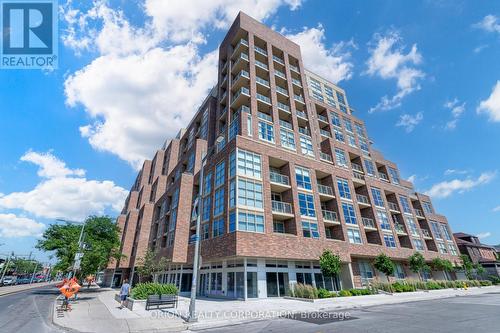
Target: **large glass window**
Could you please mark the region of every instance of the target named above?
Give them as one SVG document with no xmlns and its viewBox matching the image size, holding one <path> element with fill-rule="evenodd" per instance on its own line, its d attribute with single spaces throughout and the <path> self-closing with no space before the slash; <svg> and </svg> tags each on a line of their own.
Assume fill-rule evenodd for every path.
<svg viewBox="0 0 500 333">
<path fill-rule="evenodd" d="M 347 162 L 345 154 L 346 153 L 342 150 L 337 148 L 335 149 L 335 153 L 336 161 L 337 165 L 342 166 L 346 166 L 347 168 Z"/>
<path fill-rule="evenodd" d="M 236 205 L 236 183 L 234 179 L 233 178 L 230 182 L 229 189 L 229 206 L 230 208 L 234 208 Z"/>
<path fill-rule="evenodd" d="M 217 216 L 223 213 L 224 209 L 224 188 L 222 187 L 217 190 L 216 191 L 214 195 L 214 216 Z"/>
<path fill-rule="evenodd" d="M 423 208 L 426 213 L 433 214 L 433 210 L 431 204 L 428 202 L 424 202 L 426 201 L 422 202 L 422 204 Z"/>
<path fill-rule="evenodd" d="M 384 237 L 384 242 L 386 246 L 387 247 L 391 248 L 395 248 L 396 246 L 395 240 L 393 235 L 389 235 L 385 234 Z"/>
<path fill-rule="evenodd" d="M 361 137 L 365 137 L 364 130 L 362 125 L 358 123 L 355 123 L 355 126 L 357 135 Z"/>
<path fill-rule="evenodd" d="M 201 240 L 205 240 L 209 238 L 209 225 L 208 223 L 204 223 L 205 224 L 202 224 Z"/>
<path fill-rule="evenodd" d="M 342 203 L 342 207 L 345 220 L 346 223 L 351 224 L 357 224 L 357 219 L 353 205 L 348 203 Z"/>
<path fill-rule="evenodd" d="M 238 230 L 241 231 L 264 232 L 264 216 L 260 214 L 248 212 L 241 212 L 241 210 L 238 214 Z"/>
<path fill-rule="evenodd" d="M 415 249 L 418 251 L 424 251 L 424 247 L 423 243 L 421 239 L 415 239 L 414 237 L 413 242 L 415 246 Z"/>
<path fill-rule="evenodd" d="M 430 222 L 432 230 L 434 234 L 437 239 L 443 239 L 442 233 L 438 223 L 433 221 Z"/>
<path fill-rule="evenodd" d="M 313 238 L 319 238 L 318 226 L 316 222 L 304 221 L 302 221 L 302 225 L 303 235 L 304 237 Z"/>
<path fill-rule="evenodd" d="M 248 207 L 262 208 L 263 206 L 262 183 L 256 181 L 239 178 L 238 181 L 238 205 Z"/>
<path fill-rule="evenodd" d="M 235 176 L 236 174 L 236 155 L 235 151 L 233 151 L 230 153 L 229 160 L 229 176 L 230 178 Z"/>
<path fill-rule="evenodd" d="M 262 141 L 263 140 L 271 142 L 274 142 L 274 132 L 273 125 L 269 123 L 263 121 L 259 121 L 258 126 L 259 133 L 259 137 Z"/>
<path fill-rule="evenodd" d="M 443 224 L 441 224 L 441 226 L 442 232 L 446 240 L 451 241 L 452 239 L 452 238 L 447 225 Z"/>
<path fill-rule="evenodd" d="M 211 204 L 211 197 L 209 196 L 205 198 L 204 197 L 203 201 L 202 220 L 204 221 L 209 220 L 210 216 Z"/>
<path fill-rule="evenodd" d="M 348 228 L 347 231 L 349 242 L 353 244 L 362 244 L 362 241 L 360 233 L 358 229 L 356 229 Z"/>
<path fill-rule="evenodd" d="M 224 184 L 225 178 L 225 162 L 223 161 L 218 164 L 217 164 L 215 172 L 215 186 L 216 188 Z"/>
<path fill-rule="evenodd" d="M 218 218 L 213 221 L 212 230 L 212 235 L 213 237 L 217 237 L 223 235 L 224 233 L 224 217 L 219 217 L 221 218 Z"/>
<path fill-rule="evenodd" d="M 384 207 L 384 201 L 382 197 L 381 191 L 377 188 L 371 188 L 371 190 L 375 206 Z"/>
<path fill-rule="evenodd" d="M 440 242 L 437 243 L 439 251 L 442 254 L 447 254 L 448 252 L 448 251 L 445 244 Z"/>
<path fill-rule="evenodd" d="M 341 122 L 341 118 L 340 117 L 337 113 L 333 112 L 331 112 L 330 115 L 331 115 L 332 123 L 335 126 L 340 127 L 342 126 Z"/>
<path fill-rule="evenodd" d="M 407 217 L 406 216 L 406 221 L 412 235 L 413 236 L 419 236 L 419 232 L 418 231 L 417 226 L 413 218 Z"/>
<path fill-rule="evenodd" d="M 212 177 L 212 173 L 210 172 L 206 174 L 204 178 L 203 190 L 203 194 L 206 195 L 210 194 L 211 193 Z"/>
<path fill-rule="evenodd" d="M 261 178 L 261 156 L 252 152 L 242 150 L 238 149 L 238 174 L 241 175 L 253 177 L 257 178 Z"/>
<path fill-rule="evenodd" d="M 350 134 L 347 134 L 348 142 L 348 143 L 351 147 L 355 148 L 357 147 L 356 142 L 354 135 Z"/>
<path fill-rule="evenodd" d="M 358 137 L 359 144 L 360 148 L 364 153 L 365 156 L 367 156 L 369 152 L 369 148 L 367 140 L 363 137 Z"/>
<path fill-rule="evenodd" d="M 294 132 L 281 128 L 280 131 L 280 137 L 281 145 L 286 148 L 294 150 L 296 149 L 295 143 L 295 139 Z"/>
<path fill-rule="evenodd" d="M 236 215 L 235 211 L 232 211 L 229 215 L 229 232 L 234 232 L 236 229 Z"/>
<path fill-rule="evenodd" d="M 301 167 L 297 166 L 295 169 L 297 185 L 300 188 L 311 190 L 312 188 L 311 181 L 310 172 L 308 169 Z"/>
<path fill-rule="evenodd" d="M 376 174 L 374 166 L 372 161 L 370 160 L 364 159 L 365 169 L 368 175 L 372 176 L 376 176 Z"/>
<path fill-rule="evenodd" d="M 353 130 L 352 123 L 348 118 L 344 117 L 344 126 L 346 131 L 350 133 L 353 133 Z"/>
<path fill-rule="evenodd" d="M 404 270 L 401 264 L 397 263 L 396 262 L 395 267 L 394 276 L 398 279 L 405 279 L 406 277 Z"/>
<path fill-rule="evenodd" d="M 390 176 L 392 179 L 393 183 L 398 184 L 400 184 L 400 180 L 399 175 L 397 170 L 391 167 L 389 167 L 389 172 Z"/>
<path fill-rule="evenodd" d="M 315 217 L 316 217 L 313 196 L 310 194 L 300 193 L 298 194 L 299 202 L 300 212 L 302 216 Z"/>
<path fill-rule="evenodd" d="M 337 182 L 339 193 L 341 198 L 347 199 L 351 199 L 351 194 L 348 182 L 346 179 L 337 178 Z"/>
<path fill-rule="evenodd" d="M 341 142 L 345 142 L 344 135 L 345 134 L 341 133 L 343 132 L 337 129 L 334 129 L 334 133 L 335 137 L 336 140 Z"/>
<path fill-rule="evenodd" d="M 410 206 L 409 202 L 406 196 L 400 195 L 400 201 L 403 208 L 403 212 L 406 213 L 412 214 L 412 210 Z"/>
<path fill-rule="evenodd" d="M 459 255 L 458 254 L 456 249 L 454 245 L 449 243 L 448 242 L 448 246 L 451 254 L 455 256 Z"/>
<path fill-rule="evenodd" d="M 308 155 L 314 156 L 314 152 L 312 144 L 311 138 L 307 136 L 301 135 L 300 138 L 300 144 L 302 153 Z"/>
<path fill-rule="evenodd" d="M 389 222 L 388 217 L 385 211 L 380 210 L 376 210 L 377 217 L 379 221 L 382 230 L 391 230 L 391 227 Z"/>
</svg>

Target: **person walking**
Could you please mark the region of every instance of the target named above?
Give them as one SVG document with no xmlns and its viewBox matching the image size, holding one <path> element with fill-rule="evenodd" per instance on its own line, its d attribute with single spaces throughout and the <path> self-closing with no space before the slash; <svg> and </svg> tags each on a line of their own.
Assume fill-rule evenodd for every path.
<svg viewBox="0 0 500 333">
<path fill-rule="evenodd" d="M 123 309 L 125 302 L 129 294 L 130 290 L 130 284 L 128 283 L 128 279 L 124 279 L 123 283 L 120 290 L 120 296 L 121 304 L 119 308 L 122 309 Z"/>
</svg>

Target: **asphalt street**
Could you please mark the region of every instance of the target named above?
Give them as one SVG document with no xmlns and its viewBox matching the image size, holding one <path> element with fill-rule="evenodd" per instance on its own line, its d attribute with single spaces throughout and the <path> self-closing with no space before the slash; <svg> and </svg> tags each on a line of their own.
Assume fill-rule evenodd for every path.
<svg viewBox="0 0 500 333">
<path fill-rule="evenodd" d="M 28 290 L 0 297 L 0 332 L 11 333 L 44 333 L 53 332 L 58 333 L 65 332 L 52 324 L 52 312 L 53 302 L 59 292 L 53 287 L 47 286 Z"/>
<path fill-rule="evenodd" d="M 500 333 L 500 294 L 489 293 L 477 296 L 458 297 L 435 300 L 380 306 L 342 312 L 324 312 L 309 316 L 297 314 L 294 318 L 269 320 L 202 331 L 203 333 L 214 332 L 271 332 L 275 333 L 304 332 L 318 333 L 323 332 L 348 333 L 366 332 L 375 333 L 390 332 L 419 333 L 423 332 L 448 333 L 468 333 L 472 332 L 491 333 Z"/>
</svg>

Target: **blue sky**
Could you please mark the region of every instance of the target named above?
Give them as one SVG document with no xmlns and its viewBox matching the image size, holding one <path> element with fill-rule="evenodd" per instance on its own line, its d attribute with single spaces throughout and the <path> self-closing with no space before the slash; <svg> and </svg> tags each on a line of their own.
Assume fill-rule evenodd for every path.
<svg viewBox="0 0 500 333">
<path fill-rule="evenodd" d="M 142 159 L 150 158 L 154 150 L 186 124 L 216 79 L 217 47 L 238 11 L 242 10 L 301 44 L 306 67 L 336 82 L 345 89 L 350 103 L 356 110 L 356 115 L 365 121 L 374 146 L 399 165 L 403 177 L 414 181 L 417 190 L 429 193 L 438 212 L 447 216 L 453 230 L 480 235 L 485 243 L 500 244 L 500 82 L 500 3 L 489 1 L 342 1 L 252 0 L 237 2 L 226 0 L 202 1 L 177 1 L 146 0 L 142 1 L 60 1 L 60 24 L 59 69 L 52 71 L 22 70 L 0 70 L 0 244 L 0 253 L 12 250 L 20 254 L 28 254 L 46 225 L 58 217 L 79 220 L 90 214 L 117 215 Z"/>
</svg>

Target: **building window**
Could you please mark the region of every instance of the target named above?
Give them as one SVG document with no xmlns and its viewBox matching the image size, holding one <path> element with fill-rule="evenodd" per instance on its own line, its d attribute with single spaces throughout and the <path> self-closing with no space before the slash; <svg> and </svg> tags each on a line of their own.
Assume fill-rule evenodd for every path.
<svg viewBox="0 0 500 333">
<path fill-rule="evenodd" d="M 209 225 L 208 223 L 204 223 L 202 226 L 201 240 L 205 240 L 209 238 Z"/>
<path fill-rule="evenodd" d="M 173 209 L 171 215 L 169 223 L 169 229 L 167 230 L 171 231 L 175 230 L 176 224 L 177 213 L 177 209 Z"/>
<path fill-rule="evenodd" d="M 364 159 L 365 169 L 368 175 L 372 176 L 376 176 L 376 174 L 374 166 L 372 161 L 370 160 Z"/>
<path fill-rule="evenodd" d="M 313 197 L 311 194 L 299 193 L 298 193 L 300 212 L 302 216 L 312 217 L 316 217 Z"/>
<path fill-rule="evenodd" d="M 343 118 L 344 120 L 344 126 L 346 131 L 350 133 L 354 133 L 353 132 L 352 122 L 347 118 L 345 117 Z"/>
<path fill-rule="evenodd" d="M 441 232 L 441 228 L 440 228 L 438 223 L 433 221 L 431 221 L 430 224 L 431 224 L 431 228 L 434 234 L 437 239 L 443 239 L 442 233 Z"/>
<path fill-rule="evenodd" d="M 424 210 L 425 213 L 433 214 L 433 210 L 431 204 L 428 202 L 424 202 L 426 201 L 422 202 L 422 206 Z"/>
<path fill-rule="evenodd" d="M 369 149 L 368 144 L 366 139 L 362 137 L 358 137 L 360 148 L 363 151 L 364 155 L 368 155 L 369 153 Z"/>
<path fill-rule="evenodd" d="M 305 168 L 297 166 L 295 169 L 297 185 L 299 187 L 307 190 L 311 190 L 312 188 L 310 174 L 309 170 Z"/>
<path fill-rule="evenodd" d="M 218 218 L 213 221 L 212 230 L 212 237 L 216 237 L 220 236 L 224 234 L 224 217 L 219 217 L 221 218 Z"/>
<path fill-rule="evenodd" d="M 252 125 L 252 118 L 251 114 L 248 114 L 247 117 L 247 132 L 248 136 L 252 137 L 253 135 L 252 130 L 253 132 Z"/>
<path fill-rule="evenodd" d="M 339 91 L 335 91 L 336 93 L 337 99 L 340 104 L 344 104 L 344 105 L 346 104 L 345 101 L 344 95 L 340 92 Z"/>
<path fill-rule="evenodd" d="M 210 172 L 206 174 L 204 178 L 204 181 L 203 188 L 204 186 L 203 193 L 204 196 L 210 194 L 211 192 L 212 177 L 212 173 Z"/>
<path fill-rule="evenodd" d="M 349 186 L 347 180 L 338 178 L 337 181 L 338 188 L 339 192 L 341 198 L 346 199 L 351 199 L 351 194 Z"/>
<path fill-rule="evenodd" d="M 273 221 L 273 232 L 278 233 L 285 233 L 285 226 L 283 221 Z"/>
<path fill-rule="evenodd" d="M 362 244 L 362 241 L 359 230 L 357 229 L 348 228 L 347 231 L 349 242 L 353 244 Z"/>
<path fill-rule="evenodd" d="M 229 215 L 229 232 L 234 232 L 236 229 L 236 215 L 235 211 L 232 211 Z"/>
<path fill-rule="evenodd" d="M 260 139 L 265 141 L 274 142 L 274 132 L 273 125 L 269 123 L 263 121 L 259 121 L 258 126 L 259 133 L 259 137 Z"/>
<path fill-rule="evenodd" d="M 365 137 L 363 126 L 361 124 L 355 123 L 356 132 L 359 137 Z"/>
<path fill-rule="evenodd" d="M 336 129 L 334 129 L 334 133 L 335 137 L 336 140 L 341 142 L 345 142 L 344 136 L 342 132 L 340 130 Z"/>
<path fill-rule="evenodd" d="M 231 178 L 235 176 L 236 174 L 236 154 L 234 150 L 230 153 L 229 160 L 229 177 Z"/>
<path fill-rule="evenodd" d="M 225 162 L 223 161 L 216 166 L 215 175 L 215 188 L 216 188 L 224 184 L 225 178 Z"/>
<path fill-rule="evenodd" d="M 384 201 L 382 197 L 381 191 L 377 188 L 371 188 L 372 196 L 373 196 L 374 204 L 379 207 L 384 207 Z"/>
<path fill-rule="evenodd" d="M 238 205 L 241 206 L 258 208 L 262 208 L 263 206 L 262 183 L 256 181 L 239 178 L 238 181 Z"/>
<path fill-rule="evenodd" d="M 400 201 L 403 208 L 403 212 L 405 213 L 412 214 L 412 210 L 411 208 L 408 200 L 407 197 L 400 195 Z"/>
<path fill-rule="evenodd" d="M 398 184 L 400 184 L 400 180 L 399 175 L 397 170 L 391 167 L 389 167 L 389 173 L 392 179 L 393 183 Z"/>
<path fill-rule="evenodd" d="M 280 135 L 281 145 L 286 148 L 294 150 L 296 149 L 295 143 L 295 139 L 294 132 L 281 128 L 280 131 Z"/>
<path fill-rule="evenodd" d="M 419 232 L 418 231 L 417 226 L 413 218 L 407 217 L 406 216 L 406 220 L 408 227 L 409 225 L 410 232 L 412 235 L 413 236 L 419 236 Z"/>
<path fill-rule="evenodd" d="M 424 247 L 423 243 L 421 239 L 415 239 L 414 237 L 413 242 L 415 246 L 415 249 L 418 251 L 424 251 Z"/>
<path fill-rule="evenodd" d="M 264 232 L 264 219 L 263 215 L 249 212 L 238 212 L 238 231 Z"/>
<path fill-rule="evenodd" d="M 187 169 L 186 169 L 188 173 L 192 173 L 194 168 L 194 153 L 191 153 L 188 159 Z"/>
<path fill-rule="evenodd" d="M 391 227 L 389 222 L 388 217 L 385 211 L 380 210 L 376 210 L 377 217 L 379 221 L 382 230 L 391 230 Z"/>
<path fill-rule="evenodd" d="M 176 208 L 178 204 L 179 196 L 179 187 L 178 189 L 177 187 L 172 196 L 171 202 L 171 206 L 172 208 Z"/>
<path fill-rule="evenodd" d="M 451 254 L 455 256 L 459 255 L 458 254 L 456 249 L 454 245 L 452 244 L 448 244 L 449 249 Z"/>
<path fill-rule="evenodd" d="M 345 154 L 346 153 L 342 150 L 337 148 L 335 149 L 335 153 L 336 161 L 337 165 L 342 166 L 348 167 L 347 166 L 347 162 Z"/>
<path fill-rule="evenodd" d="M 302 154 L 313 156 L 314 156 L 314 152 L 312 144 L 311 138 L 306 136 L 301 135 L 300 138 L 300 143 Z"/>
<path fill-rule="evenodd" d="M 357 219 L 354 208 L 352 204 L 344 203 L 342 203 L 342 207 L 345 220 L 346 223 L 349 224 L 357 224 Z"/>
<path fill-rule="evenodd" d="M 451 241 L 452 239 L 452 238 L 447 225 L 443 224 L 441 224 L 441 228 L 443 233 L 446 240 Z"/>
<path fill-rule="evenodd" d="M 396 246 L 395 240 L 393 235 L 384 235 L 384 242 L 386 246 L 386 247 L 391 248 L 395 248 Z"/>
<path fill-rule="evenodd" d="M 302 221 L 302 224 L 303 236 L 309 238 L 319 238 L 318 226 L 316 222 L 314 222 Z"/>
<path fill-rule="evenodd" d="M 350 134 L 347 134 L 348 140 L 349 145 L 354 148 L 356 148 L 357 147 L 356 142 L 354 135 Z"/>
<path fill-rule="evenodd" d="M 404 270 L 401 264 L 397 263 L 396 262 L 395 267 L 394 276 L 398 279 L 405 279 L 406 277 Z"/>
<path fill-rule="evenodd" d="M 222 187 L 217 190 L 216 191 L 214 197 L 214 216 L 217 216 L 223 213 L 224 209 L 224 188 Z"/>
<path fill-rule="evenodd" d="M 202 222 L 203 221 L 209 220 L 210 216 L 211 204 L 211 197 L 209 196 L 203 199 Z"/>
<path fill-rule="evenodd" d="M 261 172 L 261 155 L 246 151 L 238 149 L 238 174 L 240 175 L 252 177 L 260 179 L 262 177 Z"/>
<path fill-rule="evenodd" d="M 340 127 L 342 126 L 340 117 L 337 113 L 331 112 L 330 115 L 331 115 L 332 123 L 335 126 Z"/>
<path fill-rule="evenodd" d="M 439 251 L 442 254 L 447 254 L 448 252 L 448 251 L 445 244 L 440 242 L 437 243 Z"/>
<path fill-rule="evenodd" d="M 236 204 L 236 183 L 234 179 L 233 178 L 230 182 L 229 189 L 229 206 L 230 208 L 234 208 Z"/>
</svg>

